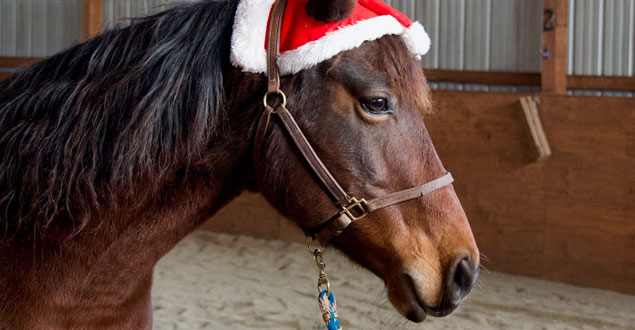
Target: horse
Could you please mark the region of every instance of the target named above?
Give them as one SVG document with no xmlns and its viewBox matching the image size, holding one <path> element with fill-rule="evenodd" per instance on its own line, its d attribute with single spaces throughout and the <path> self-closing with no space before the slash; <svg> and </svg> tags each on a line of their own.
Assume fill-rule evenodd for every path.
<svg viewBox="0 0 635 330">
<path fill-rule="evenodd" d="M 236 68 L 229 59 L 232 28 L 238 1 L 231 0 L 207 0 L 177 6 L 149 17 L 135 19 L 128 27 L 115 28 L 24 69 L 0 83 L 0 265 L 0 329 L 147 329 L 152 328 L 151 289 L 154 264 L 170 249 L 241 192 L 248 190 L 261 192 L 270 204 L 307 232 L 332 215 L 333 202 L 274 117 L 257 161 L 253 160 L 254 140 L 263 108 L 262 97 L 267 89 L 267 77 Z M 280 86 L 287 93 L 287 107 L 323 162 L 347 191 L 358 196 L 375 197 L 430 181 L 446 173 L 423 122 L 433 112 L 430 94 L 421 64 L 410 52 L 400 36 L 386 35 L 281 79 Z M 353 223 L 329 244 L 384 280 L 389 300 L 403 316 L 414 322 L 451 313 L 469 292 L 479 271 L 479 252 L 465 214 L 451 185 L 417 199 L 387 207 Z M 315 19 L 335 14 L 345 17 L 356 1 L 310 1 L 306 8 Z"/>
</svg>

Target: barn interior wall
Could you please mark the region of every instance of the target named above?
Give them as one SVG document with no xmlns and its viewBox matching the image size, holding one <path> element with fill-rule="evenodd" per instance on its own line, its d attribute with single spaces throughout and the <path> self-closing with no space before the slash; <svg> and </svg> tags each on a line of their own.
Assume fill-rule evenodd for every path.
<svg viewBox="0 0 635 330">
<path fill-rule="evenodd" d="M 534 150 L 519 102 L 520 94 L 434 91 L 434 101 L 440 112 L 426 122 L 440 157 L 456 179 L 454 186 L 467 214 L 480 249 L 491 261 L 483 263 L 488 269 L 585 286 L 589 286 L 635 294 L 635 189 L 635 126 L 635 110 L 632 99 L 570 96 L 540 96 L 540 114 L 553 155 L 542 162 L 534 162 Z M 205 225 L 208 229 L 253 235 L 260 237 L 302 241 L 303 236 L 296 226 L 271 209 L 261 197 L 255 194 L 245 194 L 221 211 Z"/>
<path fill-rule="evenodd" d="M 543 162 L 533 162 L 533 150 L 528 131 L 520 113 L 517 94 L 436 92 L 436 103 L 440 111 L 438 119 L 427 123 L 445 166 L 457 174 L 457 191 L 470 218 L 478 242 L 486 255 L 492 258 L 492 268 L 508 272 L 577 284 L 635 293 L 635 206 L 635 174 L 632 170 L 635 166 L 635 110 L 632 99 L 564 96 L 540 96 L 540 114 L 553 155 Z"/>
</svg>

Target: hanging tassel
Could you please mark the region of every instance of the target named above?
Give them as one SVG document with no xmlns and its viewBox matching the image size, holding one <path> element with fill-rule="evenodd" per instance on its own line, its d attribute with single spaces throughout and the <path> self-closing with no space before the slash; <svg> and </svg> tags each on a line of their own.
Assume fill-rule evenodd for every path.
<svg viewBox="0 0 635 330">
<path fill-rule="evenodd" d="M 323 290 L 318 296 L 318 300 L 323 319 L 326 325 L 327 330 L 341 330 L 340 322 L 339 321 L 337 312 L 336 301 L 332 292 L 329 293 L 327 290 Z"/>
</svg>

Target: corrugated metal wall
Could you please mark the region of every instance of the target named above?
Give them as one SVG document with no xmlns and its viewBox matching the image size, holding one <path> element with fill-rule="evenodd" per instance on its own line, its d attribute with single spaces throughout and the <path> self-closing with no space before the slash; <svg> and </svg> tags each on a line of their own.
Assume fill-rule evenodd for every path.
<svg viewBox="0 0 635 330">
<path fill-rule="evenodd" d="M 390 3 L 413 18 L 422 22 L 431 36 L 433 44 L 431 52 L 424 57 L 424 67 L 431 69 L 518 71 L 540 72 L 540 55 L 542 8 L 542 0 L 420 0 L 416 1 L 402 0 L 391 0 Z"/>
<path fill-rule="evenodd" d="M 429 54 L 424 57 L 423 64 L 426 69 L 441 69 L 526 72 L 541 72 L 541 42 L 543 11 L 543 0 L 388 0 L 392 5 L 417 20 L 423 22 L 432 39 L 433 45 Z M 569 0 L 569 46 L 568 73 L 574 75 L 598 75 L 633 76 L 635 57 L 635 0 Z M 488 86 L 472 84 L 460 84 L 441 83 L 431 84 L 433 88 L 467 90 L 538 92 L 540 88 L 532 87 Z M 573 91 L 572 94 L 630 96 L 634 94 L 627 92 Z"/>
<path fill-rule="evenodd" d="M 423 22 L 433 41 L 433 47 L 423 61 L 424 67 L 430 69 L 539 72 L 542 16 L 542 0 L 386 0 L 392 5 L 401 10 L 414 19 Z M 570 74 L 596 75 L 618 75 L 633 76 L 635 56 L 635 0 L 569 0 L 570 11 L 569 18 L 570 31 L 569 60 L 568 69 Z M 81 0 L 0 0 L 0 56 L 48 56 L 70 45 L 80 39 L 81 21 Z M 186 0 L 104 0 L 104 23 L 106 28 L 127 23 L 126 18 L 146 15 L 165 8 L 167 3 L 182 2 Z M 456 86 L 461 89 L 492 89 L 477 85 Z"/>
<path fill-rule="evenodd" d="M 0 56 L 39 57 L 49 56 L 79 40 L 81 36 L 81 6 L 82 0 L 0 0 Z"/>
<path fill-rule="evenodd" d="M 540 72 L 541 59 L 540 55 L 542 10 L 542 0 L 394 0 L 386 1 L 412 18 L 423 23 L 432 39 L 432 50 L 423 59 L 424 68 L 429 69 L 529 72 Z M 472 84 L 432 83 L 431 88 L 464 90 L 536 92 L 540 89 L 533 87 L 491 86 Z"/>
<path fill-rule="evenodd" d="M 635 0 L 569 0 L 569 32 L 568 73 L 574 75 L 600 75 L 633 76 L 635 56 L 634 52 L 635 42 Z M 631 96 L 634 93 L 616 92 L 582 91 L 574 91 L 573 94 L 580 95 L 598 95 Z"/>
<path fill-rule="evenodd" d="M 173 0 L 104 0 L 104 24 L 105 28 L 109 28 L 115 25 L 124 25 L 129 23 L 128 18 L 144 16 L 166 9 L 170 3 L 178 2 Z"/>
<path fill-rule="evenodd" d="M 0 56 L 35 57 L 44 57 L 52 55 L 80 40 L 81 40 L 82 8 L 82 0 L 0 0 Z M 129 22 L 126 18 L 142 16 L 167 8 L 165 4 L 178 1 L 172 0 L 104 0 L 104 26 L 108 28 L 118 24 L 124 25 Z M 183 2 L 189 0 L 179 0 Z"/>
<path fill-rule="evenodd" d="M 634 22 L 635 18 L 635 1 L 631 0 L 569 0 L 570 12 L 569 16 L 570 26 L 569 65 L 568 70 L 569 74 L 588 75 L 633 75 L 634 56 L 633 52 L 635 40 Z"/>
<path fill-rule="evenodd" d="M 541 59 L 540 55 L 543 0 L 393 0 L 388 2 L 411 17 L 424 23 L 433 41 L 433 49 L 424 59 L 424 67 L 432 69 L 442 69 L 539 72 Z M 620 75 L 633 76 L 635 56 L 635 0 L 569 0 L 569 74 L 588 75 Z"/>
</svg>

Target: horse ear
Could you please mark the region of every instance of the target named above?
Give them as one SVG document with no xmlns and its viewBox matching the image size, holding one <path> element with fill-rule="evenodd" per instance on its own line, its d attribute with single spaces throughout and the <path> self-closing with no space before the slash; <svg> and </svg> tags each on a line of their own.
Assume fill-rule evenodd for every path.
<svg viewBox="0 0 635 330">
<path fill-rule="evenodd" d="M 335 22 L 343 20 L 351 15 L 358 0 L 309 0 L 305 8 L 308 15 L 315 20 L 323 22 Z"/>
</svg>

